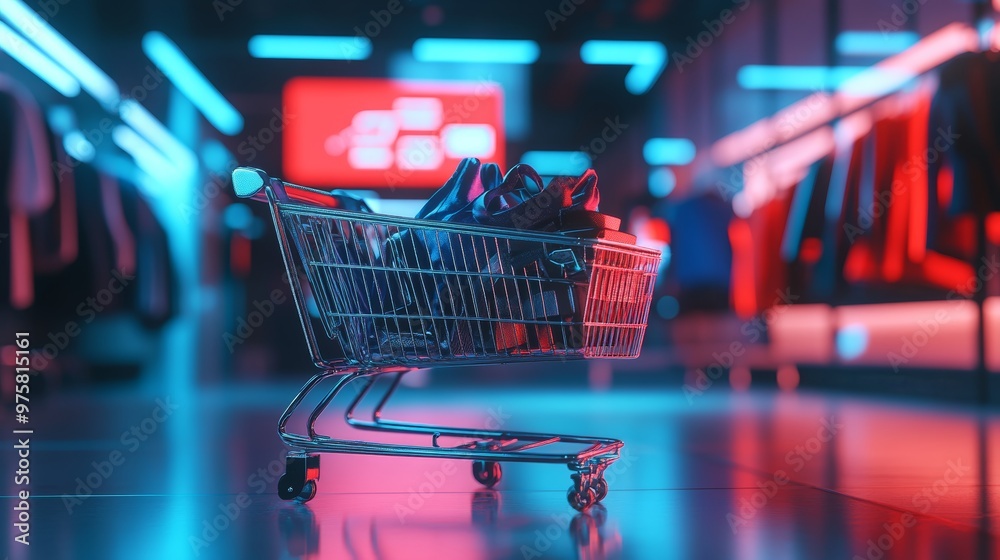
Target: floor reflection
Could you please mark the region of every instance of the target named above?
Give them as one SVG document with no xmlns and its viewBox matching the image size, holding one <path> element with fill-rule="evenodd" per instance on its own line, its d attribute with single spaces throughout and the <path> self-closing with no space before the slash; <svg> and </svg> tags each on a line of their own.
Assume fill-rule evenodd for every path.
<svg viewBox="0 0 1000 560">
<path fill-rule="evenodd" d="M 692 402 L 674 391 L 534 392 L 411 391 L 399 400 L 397 415 L 412 420 L 477 426 L 492 409 L 505 415 L 512 429 L 574 431 L 621 437 L 626 443 L 621 459 L 606 473 L 611 489 L 602 507 L 579 516 L 565 503 L 570 471 L 558 465 L 510 464 L 496 491 L 486 491 L 473 480 L 469 462 L 413 458 L 324 455 L 318 496 L 305 506 L 280 501 L 275 495 L 275 481 L 283 467 L 283 448 L 274 433 L 274 421 L 294 386 L 276 389 L 196 391 L 183 400 L 185 417 L 171 417 L 132 452 L 119 435 L 152 414 L 158 394 L 113 393 L 56 395 L 33 408 L 39 421 L 32 449 L 32 534 L 38 536 L 30 550 L 10 550 L 10 558 L 205 559 L 527 559 L 672 558 L 793 559 L 994 558 L 998 551 L 1000 496 L 996 473 L 1000 460 L 1000 415 L 987 411 L 819 395 L 701 395 Z M 11 528 L 13 501 L 8 487 L 0 520 Z M 127 458 L 104 477 L 105 463 L 115 450 Z M 89 496 L 76 496 L 87 477 L 96 481 Z M 0 454 L 0 469 L 12 472 L 11 454 Z"/>
<path fill-rule="evenodd" d="M 502 493 L 492 490 L 471 492 L 468 518 L 456 517 L 453 511 L 433 513 L 410 519 L 389 515 L 325 515 L 314 510 L 314 505 L 290 504 L 279 511 L 277 518 L 278 531 L 287 557 L 299 560 L 313 560 L 325 558 L 350 558 L 380 560 L 426 558 L 460 558 L 470 560 L 509 558 L 573 558 L 583 560 L 603 560 L 622 557 L 622 536 L 608 521 L 608 511 L 600 504 L 583 513 L 561 512 L 545 516 L 509 515 L 501 510 Z M 463 500 L 463 495 L 448 496 L 449 501 Z"/>
</svg>

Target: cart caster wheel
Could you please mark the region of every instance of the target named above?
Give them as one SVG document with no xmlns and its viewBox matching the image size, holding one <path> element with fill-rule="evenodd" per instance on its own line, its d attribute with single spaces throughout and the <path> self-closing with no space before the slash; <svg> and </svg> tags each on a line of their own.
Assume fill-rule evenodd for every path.
<svg viewBox="0 0 1000 560">
<path fill-rule="evenodd" d="M 472 466 L 473 476 L 476 481 L 488 488 L 491 488 L 499 482 L 502 476 L 502 469 L 500 464 L 496 462 L 478 461 L 473 461 Z"/>
<path fill-rule="evenodd" d="M 286 473 L 281 476 L 278 481 L 278 494 L 281 499 L 287 501 L 293 500 L 296 497 L 302 492 L 304 486 L 299 486 L 293 478 Z"/>
<path fill-rule="evenodd" d="M 319 463 L 319 456 L 314 454 L 306 455 L 290 455 L 286 457 L 286 472 L 278 479 L 278 494 L 281 499 L 288 501 L 295 500 L 301 503 L 307 502 L 316 496 L 317 488 L 317 482 L 320 474 Z"/>
<path fill-rule="evenodd" d="M 567 497 L 570 506 L 579 511 L 585 511 L 597 502 L 595 490 L 591 488 L 577 489 L 575 485 L 568 490 Z"/>
<path fill-rule="evenodd" d="M 596 502 L 600 502 L 604 500 L 608 493 L 609 489 L 607 481 L 603 477 L 598 479 L 593 485 L 593 489 L 595 493 Z"/>
<path fill-rule="evenodd" d="M 308 502 L 316 496 L 318 488 L 315 481 L 308 481 L 299 488 L 287 473 L 278 479 L 278 494 L 281 499 L 287 501 L 296 501 L 302 503 Z"/>
<path fill-rule="evenodd" d="M 314 481 L 308 481 L 305 485 L 300 493 L 294 498 L 296 502 L 303 503 L 310 501 L 316 496 L 318 489 L 317 483 Z"/>
</svg>

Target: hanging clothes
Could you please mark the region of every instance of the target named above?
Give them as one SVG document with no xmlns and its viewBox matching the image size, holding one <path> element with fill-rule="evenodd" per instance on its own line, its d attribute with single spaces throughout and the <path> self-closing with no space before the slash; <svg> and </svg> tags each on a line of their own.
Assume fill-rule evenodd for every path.
<svg viewBox="0 0 1000 560">
<path fill-rule="evenodd" d="M 728 308 L 733 255 L 727 229 L 733 217 L 732 206 L 714 191 L 706 191 L 666 209 L 666 218 L 672 232 L 670 274 L 679 289 L 678 297 L 683 311 L 702 310 L 719 310 Z M 743 278 L 738 281 L 753 282 L 751 278 Z"/>
<path fill-rule="evenodd" d="M 115 246 L 104 210 L 104 205 L 99 173 L 90 164 L 79 164 L 72 168 L 73 180 L 76 189 L 75 196 L 76 228 L 74 232 L 79 241 L 78 258 L 59 270 L 37 276 L 38 295 L 46 303 L 44 310 L 51 320 L 83 320 L 88 323 L 99 313 L 120 308 L 123 304 L 122 297 L 116 296 L 113 300 L 95 305 L 88 304 L 88 298 L 93 299 L 103 289 L 107 288 L 111 276 L 117 269 Z"/>
<path fill-rule="evenodd" d="M 856 224 L 856 215 L 852 210 L 857 208 L 858 185 L 860 180 L 864 150 L 863 138 L 854 140 L 838 142 L 833 158 L 830 181 L 824 206 L 824 227 L 821 242 L 821 253 L 816 268 L 815 282 L 814 286 L 817 297 L 824 301 L 833 301 L 842 294 L 846 284 L 844 269 L 850 247 L 850 243 L 845 234 L 848 229 L 844 224 Z"/>
<path fill-rule="evenodd" d="M 99 173 L 98 178 L 102 210 L 114 248 L 114 259 L 116 268 L 125 274 L 132 275 L 136 270 L 136 263 L 138 252 L 136 246 L 136 236 L 131 225 L 127 221 L 124 208 L 122 186 L 116 178 L 107 174 Z"/>
<path fill-rule="evenodd" d="M 149 203 L 139 190 L 131 184 L 118 182 L 117 188 L 113 188 L 116 181 L 105 177 L 102 189 L 105 193 L 105 219 L 121 234 L 117 243 L 118 269 L 125 273 L 130 265 L 134 267 L 134 286 L 130 287 L 129 307 L 147 327 L 160 327 L 177 313 L 178 289 L 176 271 L 173 264 L 166 232 L 156 217 Z M 132 232 L 132 239 L 128 239 L 117 212 L 123 212 L 128 230 Z M 128 249 L 131 242 L 135 255 L 130 255 Z"/>
<path fill-rule="evenodd" d="M 795 187 L 784 228 L 781 246 L 781 260 L 789 267 L 788 276 L 789 287 L 793 293 L 800 294 L 803 302 L 821 301 L 813 291 L 816 262 L 822 257 L 825 203 L 828 193 L 833 162 L 832 157 L 827 157 L 812 165 L 804 179 Z"/>
<path fill-rule="evenodd" d="M 2 116 L 4 128 L 12 132 L 11 158 L 7 169 L 8 199 L 10 206 L 29 215 L 35 215 L 47 209 L 52 205 L 55 195 L 53 176 L 50 164 L 53 160 L 49 147 L 45 122 L 40 108 L 27 88 L 5 76 L 0 74 L 0 95 L 8 99 L 10 104 Z"/>
<path fill-rule="evenodd" d="M 43 212 L 51 206 L 55 196 L 51 171 L 49 167 L 52 157 L 48 149 L 45 125 L 40 109 L 29 91 L 21 85 L 4 75 L 0 75 L 0 128 L 6 131 L 2 140 L 3 168 L 0 175 L 6 178 L 6 195 L 5 199 L 8 230 L 10 272 L 6 288 L 12 308 L 23 309 L 30 306 L 34 299 L 34 290 L 30 222 L 31 217 Z"/>
<path fill-rule="evenodd" d="M 56 186 L 54 204 L 47 210 L 31 219 L 33 257 L 36 273 L 43 274 L 57 271 L 74 261 L 78 252 L 78 237 L 75 183 L 73 168 L 75 164 L 65 152 L 60 136 L 48 133 L 48 140 L 53 158 L 50 170 Z"/>
</svg>

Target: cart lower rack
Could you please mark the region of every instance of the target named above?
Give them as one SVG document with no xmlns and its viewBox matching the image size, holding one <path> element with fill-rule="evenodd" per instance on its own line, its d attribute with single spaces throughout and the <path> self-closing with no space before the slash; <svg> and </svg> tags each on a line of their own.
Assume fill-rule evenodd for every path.
<svg viewBox="0 0 1000 560">
<path fill-rule="evenodd" d="M 286 460 L 286 473 L 278 480 L 281 499 L 307 501 L 316 495 L 321 452 L 469 459 L 475 480 L 490 488 L 501 479 L 501 462 L 564 463 L 572 471 L 568 502 L 581 511 L 602 500 L 609 490 L 602 473 L 618 457 L 623 442 L 607 438 L 457 428 L 387 420 L 381 413 L 405 372 L 418 368 L 531 361 L 637 357 L 643 339 L 660 255 L 656 251 L 634 246 L 549 233 L 402 218 L 337 209 L 336 197 L 328 193 L 285 183 L 253 168 L 237 168 L 232 175 L 237 195 L 269 203 L 291 289 L 312 359 L 321 370 L 305 384 L 280 417 L 277 432 L 291 449 Z M 318 433 L 315 425 L 336 397 L 351 385 L 359 390 L 343 412 L 346 423 L 360 430 L 425 435 L 429 445 L 398 445 L 373 441 L 340 439 Z M 288 422 L 313 392 L 322 396 L 306 417 L 304 434 L 287 431 Z M 376 403 L 367 419 L 355 414 L 368 399 Z M 573 452 L 546 450 L 573 446 Z M 389 383 L 376 382 L 381 375 L 389 376 Z"/>
</svg>

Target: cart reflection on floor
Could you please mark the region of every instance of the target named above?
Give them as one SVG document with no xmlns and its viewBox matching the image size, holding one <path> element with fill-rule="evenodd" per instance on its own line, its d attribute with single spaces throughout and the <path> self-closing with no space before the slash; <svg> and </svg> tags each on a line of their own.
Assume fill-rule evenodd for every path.
<svg viewBox="0 0 1000 560">
<path fill-rule="evenodd" d="M 492 490 L 482 490 L 472 493 L 470 519 L 466 521 L 447 516 L 403 523 L 395 516 L 370 517 L 318 516 L 308 507 L 297 505 L 286 507 L 278 512 L 279 533 L 289 557 L 304 560 L 335 557 L 369 558 L 376 559 L 413 557 L 412 540 L 398 538 L 402 532 L 411 536 L 419 532 L 424 535 L 429 546 L 443 542 L 450 543 L 447 553 L 453 557 L 474 558 L 519 556 L 525 558 L 543 557 L 556 552 L 573 551 L 576 558 L 594 560 L 616 557 L 622 552 L 621 533 L 607 525 L 607 512 L 600 504 L 572 517 L 568 515 L 530 518 L 519 515 L 509 518 L 501 512 L 501 494 Z M 332 536 L 336 542 L 321 542 L 321 534 Z M 400 548 L 400 543 L 411 542 L 409 552 Z M 456 550 L 455 546 L 465 546 L 463 551 Z"/>
</svg>

